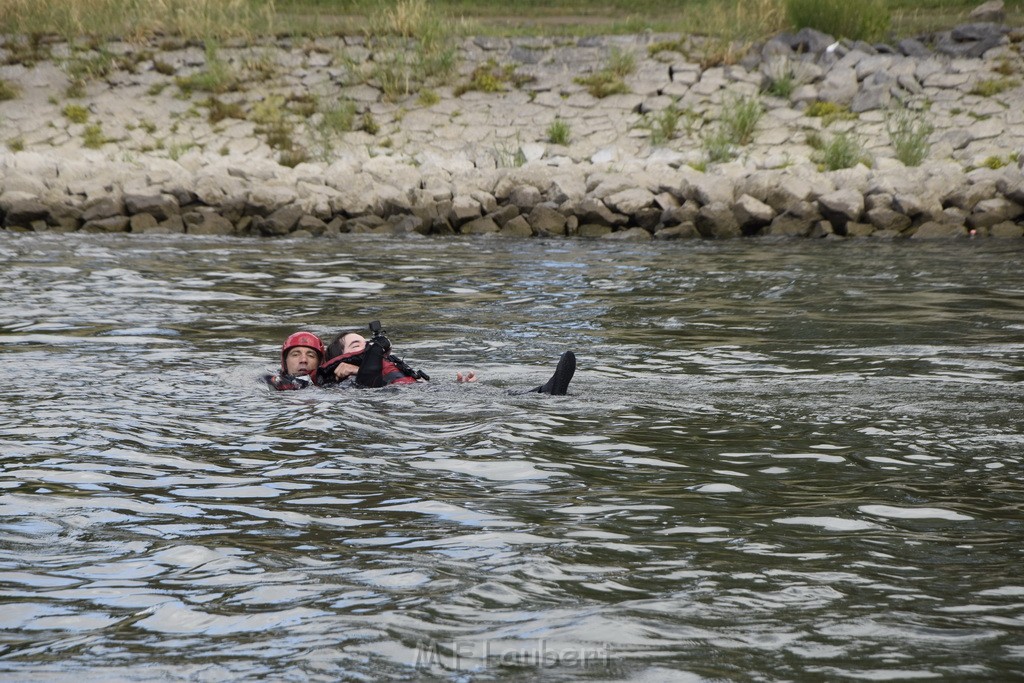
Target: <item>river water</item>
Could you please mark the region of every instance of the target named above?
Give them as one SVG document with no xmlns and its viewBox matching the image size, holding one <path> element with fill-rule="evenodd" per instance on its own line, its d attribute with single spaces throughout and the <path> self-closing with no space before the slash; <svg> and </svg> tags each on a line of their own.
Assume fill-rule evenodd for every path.
<svg viewBox="0 0 1024 683">
<path fill-rule="evenodd" d="M 741 240 L 634 245 L 595 241 L 313 239 L 283 241 L 0 233 L 0 679 L 23 681 L 629 680 L 633 681 L 1004 680 L 1024 677 L 1024 401 L 1024 247 L 1018 242 L 899 243 Z M 274 367 L 284 335 L 301 328 L 326 335 L 381 319 L 398 353 L 431 375 L 431 383 L 399 389 L 270 392 L 258 377 Z M 580 366 L 567 397 L 512 393 L 544 382 L 564 349 L 575 349 Z M 454 373 L 472 368 L 482 377 L 476 384 L 456 384 Z"/>
</svg>

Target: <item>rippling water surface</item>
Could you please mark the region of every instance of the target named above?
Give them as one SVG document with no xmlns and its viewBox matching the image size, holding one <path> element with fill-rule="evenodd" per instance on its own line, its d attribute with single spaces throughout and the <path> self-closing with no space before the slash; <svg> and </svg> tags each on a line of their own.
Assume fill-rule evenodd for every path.
<svg viewBox="0 0 1024 683">
<path fill-rule="evenodd" d="M 335 240 L 275 241 L 1 234 L 0 244 L 0 676 L 7 680 L 475 680 L 781 681 L 786 680 L 1002 680 L 1024 677 L 1024 426 L 1024 251 L 1019 243 L 975 242 L 934 245 L 752 241 L 635 245 L 579 241 Z M 325 335 L 382 319 L 397 350 L 434 381 L 400 390 L 270 392 L 257 378 L 275 364 L 282 337 L 304 327 Z M 544 382 L 564 349 L 575 349 L 580 367 L 567 397 L 509 394 Z M 470 368 L 482 375 L 475 385 L 457 385 L 453 375 Z"/>
</svg>

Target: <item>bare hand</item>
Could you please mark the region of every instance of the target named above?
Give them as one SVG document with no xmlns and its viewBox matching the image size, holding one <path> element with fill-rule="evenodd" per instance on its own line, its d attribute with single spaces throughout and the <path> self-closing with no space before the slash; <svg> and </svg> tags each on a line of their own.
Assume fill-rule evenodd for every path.
<svg viewBox="0 0 1024 683">
<path fill-rule="evenodd" d="M 354 365 L 342 362 L 338 364 L 334 371 L 335 378 L 340 381 L 345 379 L 358 373 L 359 369 L 359 366 Z"/>
<path fill-rule="evenodd" d="M 459 383 L 474 382 L 478 379 L 474 371 L 469 371 L 465 376 L 461 372 L 457 372 L 456 377 L 456 381 Z"/>
</svg>

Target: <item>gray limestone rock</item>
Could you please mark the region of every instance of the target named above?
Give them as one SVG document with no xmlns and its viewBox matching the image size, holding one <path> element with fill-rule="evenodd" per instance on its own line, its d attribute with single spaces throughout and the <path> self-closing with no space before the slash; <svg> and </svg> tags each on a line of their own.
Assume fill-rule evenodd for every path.
<svg viewBox="0 0 1024 683">
<path fill-rule="evenodd" d="M 869 224 L 875 229 L 884 230 L 890 230 L 900 232 L 910 227 L 912 223 L 911 218 L 902 213 L 898 212 L 886 207 L 877 207 L 867 211 L 865 215 Z M 847 226 L 849 233 L 850 222 Z"/>
<path fill-rule="evenodd" d="M 601 236 L 604 239 L 637 242 L 652 240 L 652 234 L 646 229 L 639 227 L 635 227 L 608 233 Z"/>
<path fill-rule="evenodd" d="M 522 215 L 518 215 L 506 223 L 500 230 L 498 234 L 504 237 L 529 237 L 535 234 L 528 219 Z"/>
<path fill-rule="evenodd" d="M 546 235 L 565 235 L 567 220 L 565 216 L 556 210 L 542 204 L 534 207 L 529 214 L 527 222 L 537 234 Z"/>
<path fill-rule="evenodd" d="M 842 189 L 820 196 L 817 201 L 821 215 L 841 230 L 849 222 L 859 220 L 864 209 L 864 198 L 861 193 L 851 189 Z"/>
<path fill-rule="evenodd" d="M 465 224 L 460 229 L 461 233 L 467 235 L 484 235 L 497 233 L 501 229 L 494 220 L 489 217 L 485 216 Z"/>
<path fill-rule="evenodd" d="M 738 198 L 732 207 L 732 211 L 744 232 L 752 230 L 754 231 L 772 222 L 776 214 L 772 207 L 749 195 L 745 194 Z"/>
<path fill-rule="evenodd" d="M 921 224 L 910 238 L 917 240 L 963 239 L 968 237 L 967 230 L 961 225 L 931 221 Z"/>
<path fill-rule="evenodd" d="M 154 217 L 158 222 L 180 213 L 179 201 L 172 195 L 165 195 L 161 194 L 151 195 L 130 194 L 126 193 L 124 197 L 125 209 L 129 215 L 145 213 Z"/>
<path fill-rule="evenodd" d="M 253 227 L 260 234 L 266 236 L 281 236 L 286 235 L 292 231 L 304 213 L 300 207 L 293 205 L 282 206 L 267 217 L 255 216 L 253 220 Z"/>
<path fill-rule="evenodd" d="M 993 238 L 1002 239 L 1018 239 L 1024 236 L 1024 226 L 1011 222 L 1004 222 L 992 226 L 989 230 L 989 236 Z"/>
<path fill-rule="evenodd" d="M 695 223 L 701 235 L 707 238 L 722 239 L 737 237 L 741 235 L 741 227 L 729 204 L 721 201 L 715 201 L 701 207 Z"/>
<path fill-rule="evenodd" d="M 1001 197 L 995 197 L 979 201 L 967 219 L 967 224 L 971 227 L 977 229 L 988 228 L 1001 223 L 1017 220 L 1024 214 L 1024 207 L 1017 203 Z"/>
<path fill-rule="evenodd" d="M 125 232 L 129 226 L 129 218 L 122 215 L 86 221 L 82 227 L 82 232 L 93 233 L 116 233 Z"/>
<path fill-rule="evenodd" d="M 767 236 L 804 237 L 808 236 L 815 222 L 790 214 L 786 213 L 776 216 L 772 223 L 763 230 L 761 234 Z"/>
<path fill-rule="evenodd" d="M 4 227 L 28 227 L 35 221 L 44 221 L 49 217 L 50 211 L 49 207 L 38 199 L 30 198 L 23 198 L 12 201 L 5 208 Z"/>
<path fill-rule="evenodd" d="M 235 226 L 232 222 L 215 211 L 210 209 L 200 209 L 184 216 L 187 232 L 191 234 L 210 235 L 231 235 L 235 233 Z"/>
<path fill-rule="evenodd" d="M 649 190 L 641 188 L 630 188 L 607 197 L 605 200 L 606 205 L 613 210 L 626 215 L 634 215 L 644 209 L 653 207 L 655 200 L 654 194 Z"/>
<path fill-rule="evenodd" d="M 124 203 L 112 197 L 105 197 L 87 203 L 81 215 L 81 220 L 87 223 L 91 221 L 100 220 L 124 215 L 125 211 Z"/>
</svg>

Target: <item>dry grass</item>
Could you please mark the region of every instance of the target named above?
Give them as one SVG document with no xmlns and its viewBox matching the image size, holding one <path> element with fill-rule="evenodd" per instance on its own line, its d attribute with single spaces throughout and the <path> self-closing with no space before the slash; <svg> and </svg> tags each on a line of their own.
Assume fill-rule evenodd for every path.
<svg viewBox="0 0 1024 683">
<path fill-rule="evenodd" d="M 215 37 L 251 37 L 271 30 L 276 12 L 274 0 L 0 0 L 0 24 L 7 34 L 21 35 L 56 34 L 70 40 L 82 37 L 119 38 L 141 40 L 157 35 L 173 35 L 188 39 L 205 39 Z"/>
<path fill-rule="evenodd" d="M 592 35 L 651 31 L 703 36 L 708 61 L 732 62 L 748 43 L 789 28 L 785 0 L 645 0 L 557 0 L 541 3 L 531 0 L 301 0 L 0 0 L 0 33 L 20 36 L 57 35 L 68 39 L 85 37 L 138 39 L 171 35 L 189 39 L 268 36 L 273 34 L 310 35 L 367 33 L 421 39 L 433 16 L 444 16 L 448 33 L 494 35 Z M 980 0 L 885 0 L 894 36 L 906 36 L 961 24 Z M 1024 0 L 1006 0 L 1007 24 L 1014 26 L 1024 25 Z"/>
</svg>

